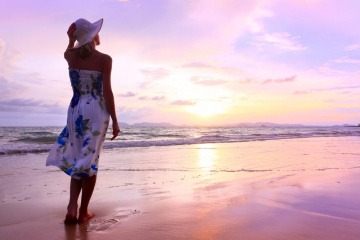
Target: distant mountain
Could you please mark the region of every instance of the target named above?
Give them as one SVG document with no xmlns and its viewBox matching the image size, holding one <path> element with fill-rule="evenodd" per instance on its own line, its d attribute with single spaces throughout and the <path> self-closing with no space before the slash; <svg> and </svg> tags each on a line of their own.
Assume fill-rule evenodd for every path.
<svg viewBox="0 0 360 240">
<path fill-rule="evenodd" d="M 127 123 L 123 122 L 119 122 L 119 123 L 120 128 L 124 128 L 132 126 L 131 125 Z"/>
</svg>

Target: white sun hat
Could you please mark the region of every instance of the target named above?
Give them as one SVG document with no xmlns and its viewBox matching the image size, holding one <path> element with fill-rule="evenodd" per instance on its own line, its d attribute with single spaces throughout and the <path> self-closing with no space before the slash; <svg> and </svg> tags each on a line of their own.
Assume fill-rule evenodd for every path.
<svg viewBox="0 0 360 240">
<path fill-rule="evenodd" d="M 103 19 L 101 19 L 93 23 L 90 22 L 82 18 L 79 19 L 75 21 L 76 29 L 74 33 L 74 36 L 77 41 L 74 47 L 74 48 L 78 48 L 90 42 L 99 32 L 101 28 L 103 23 Z"/>
</svg>

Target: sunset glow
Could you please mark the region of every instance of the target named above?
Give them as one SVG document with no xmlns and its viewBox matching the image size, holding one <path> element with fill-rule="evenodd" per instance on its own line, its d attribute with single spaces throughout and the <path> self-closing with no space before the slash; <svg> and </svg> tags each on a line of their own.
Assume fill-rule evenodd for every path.
<svg viewBox="0 0 360 240">
<path fill-rule="evenodd" d="M 188 108 L 189 112 L 202 117 L 210 117 L 214 115 L 221 114 L 223 114 L 227 112 L 227 106 L 224 104 L 220 102 L 210 101 L 202 101 L 193 106 L 189 106 Z"/>
<path fill-rule="evenodd" d="M 72 94 L 63 53 L 67 45 L 67 28 L 76 19 L 85 18 L 93 22 L 104 17 L 104 24 L 100 34 L 101 44 L 97 49 L 113 57 L 112 84 L 116 102 L 119 121 L 128 123 L 145 122 L 166 122 L 182 125 L 234 124 L 244 122 L 265 122 L 325 125 L 340 124 L 357 124 L 360 120 L 359 96 L 360 32 L 355 29 L 360 23 L 358 16 L 359 2 L 354 0 L 340 1 L 263 0 L 225 1 L 156 0 L 152 1 L 138 0 L 117 1 L 119 0 L 34 1 L 16 0 L 0 3 L 0 80 L 1 84 L 0 125 L 63 125 L 66 121 L 66 112 Z"/>
</svg>

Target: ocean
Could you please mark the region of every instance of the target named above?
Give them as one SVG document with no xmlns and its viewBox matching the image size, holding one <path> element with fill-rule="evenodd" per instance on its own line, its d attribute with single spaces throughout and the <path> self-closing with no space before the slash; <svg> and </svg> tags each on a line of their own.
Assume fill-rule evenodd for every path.
<svg viewBox="0 0 360 240">
<path fill-rule="evenodd" d="M 113 141 L 105 141 L 104 149 L 132 148 L 136 147 L 140 148 L 156 146 L 188 145 L 190 144 L 213 143 L 244 142 L 283 139 L 305 138 L 312 137 L 332 137 L 355 136 L 360 136 L 360 127 L 338 126 L 274 126 L 263 126 L 259 127 L 132 127 L 122 128 L 119 137 Z M 30 153 L 40 153 L 49 151 L 51 147 L 56 140 L 63 127 L 0 127 L 0 155 L 12 155 Z M 107 140 L 111 135 L 111 129 L 109 129 Z"/>
</svg>

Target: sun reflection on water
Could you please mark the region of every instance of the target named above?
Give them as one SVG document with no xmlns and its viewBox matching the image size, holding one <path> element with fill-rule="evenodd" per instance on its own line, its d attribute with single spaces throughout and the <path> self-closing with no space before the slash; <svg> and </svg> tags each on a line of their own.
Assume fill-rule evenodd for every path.
<svg viewBox="0 0 360 240">
<path fill-rule="evenodd" d="M 213 146 L 213 144 L 208 144 L 198 149 L 198 166 L 199 166 L 201 170 L 208 171 L 213 170 L 215 166 L 216 158 L 216 152 Z"/>
</svg>

